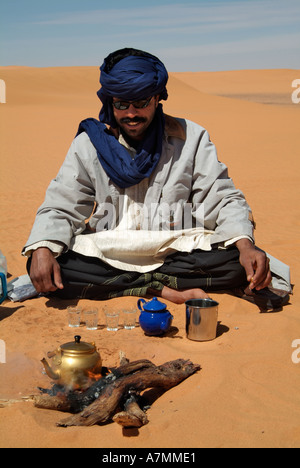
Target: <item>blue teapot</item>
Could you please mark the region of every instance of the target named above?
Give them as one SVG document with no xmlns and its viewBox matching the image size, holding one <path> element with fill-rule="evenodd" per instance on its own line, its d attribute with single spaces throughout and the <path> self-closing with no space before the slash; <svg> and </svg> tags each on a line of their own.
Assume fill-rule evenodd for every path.
<svg viewBox="0 0 300 468">
<path fill-rule="evenodd" d="M 137 305 L 141 312 L 139 319 L 140 326 L 147 335 L 155 335 L 153 336 L 161 335 L 169 330 L 173 319 L 173 317 L 167 309 L 166 311 L 167 306 L 163 303 L 158 300 L 156 296 L 150 301 L 146 301 L 142 298 L 138 300 Z"/>
</svg>

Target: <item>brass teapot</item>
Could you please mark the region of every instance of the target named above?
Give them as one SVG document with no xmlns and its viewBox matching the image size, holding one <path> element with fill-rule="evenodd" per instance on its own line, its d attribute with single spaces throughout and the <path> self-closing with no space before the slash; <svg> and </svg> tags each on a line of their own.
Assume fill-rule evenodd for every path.
<svg viewBox="0 0 300 468">
<path fill-rule="evenodd" d="M 75 342 L 69 342 L 62 345 L 54 351 L 47 353 L 48 357 L 52 357 L 53 368 L 50 366 L 45 358 L 41 360 L 48 376 L 58 384 L 69 387 L 72 389 L 85 389 L 90 385 L 94 375 L 101 374 L 102 366 L 102 361 L 100 355 L 97 351 L 94 343 L 81 342 L 81 336 L 77 335 L 74 338 Z"/>
</svg>

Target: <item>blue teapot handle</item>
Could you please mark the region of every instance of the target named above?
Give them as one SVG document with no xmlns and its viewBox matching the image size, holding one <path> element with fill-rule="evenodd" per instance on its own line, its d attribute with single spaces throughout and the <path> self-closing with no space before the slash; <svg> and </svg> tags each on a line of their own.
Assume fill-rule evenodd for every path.
<svg viewBox="0 0 300 468">
<path fill-rule="evenodd" d="M 0 305 L 3 302 L 7 295 L 6 277 L 6 275 L 4 273 L 0 272 L 0 278 L 2 286 L 2 294 L 0 298 Z"/>
<path fill-rule="evenodd" d="M 143 302 L 141 303 L 146 303 L 146 300 L 145 300 L 141 298 L 140 298 L 137 303 L 139 309 L 143 312 L 145 310 L 141 307 L 140 303 Z"/>
</svg>

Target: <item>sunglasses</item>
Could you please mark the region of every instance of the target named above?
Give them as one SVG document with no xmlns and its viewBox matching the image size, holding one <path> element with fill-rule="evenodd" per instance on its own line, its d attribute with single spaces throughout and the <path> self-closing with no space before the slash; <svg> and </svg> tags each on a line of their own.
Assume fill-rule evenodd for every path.
<svg viewBox="0 0 300 468">
<path fill-rule="evenodd" d="M 117 101 L 112 103 L 114 107 L 118 110 L 126 110 L 130 107 L 131 103 L 136 109 L 143 109 L 147 107 L 152 99 L 152 97 L 150 97 L 150 98 L 142 100 L 134 101 Z"/>
</svg>

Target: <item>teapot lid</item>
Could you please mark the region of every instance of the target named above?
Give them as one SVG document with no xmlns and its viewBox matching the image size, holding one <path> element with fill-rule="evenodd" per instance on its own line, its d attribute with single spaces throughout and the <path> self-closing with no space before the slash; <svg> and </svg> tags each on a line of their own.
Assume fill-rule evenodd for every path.
<svg viewBox="0 0 300 468">
<path fill-rule="evenodd" d="M 167 307 L 167 305 L 161 302 L 156 298 L 158 297 L 154 297 L 153 299 L 145 304 L 143 308 L 147 311 L 161 311 L 166 309 Z"/>
<path fill-rule="evenodd" d="M 96 351 L 95 344 L 82 341 L 84 342 L 79 341 L 81 340 L 81 336 L 77 335 L 73 337 L 75 341 L 66 343 L 60 346 L 61 350 L 64 351 L 68 353 L 77 354 L 85 354 L 92 353 Z"/>
</svg>

